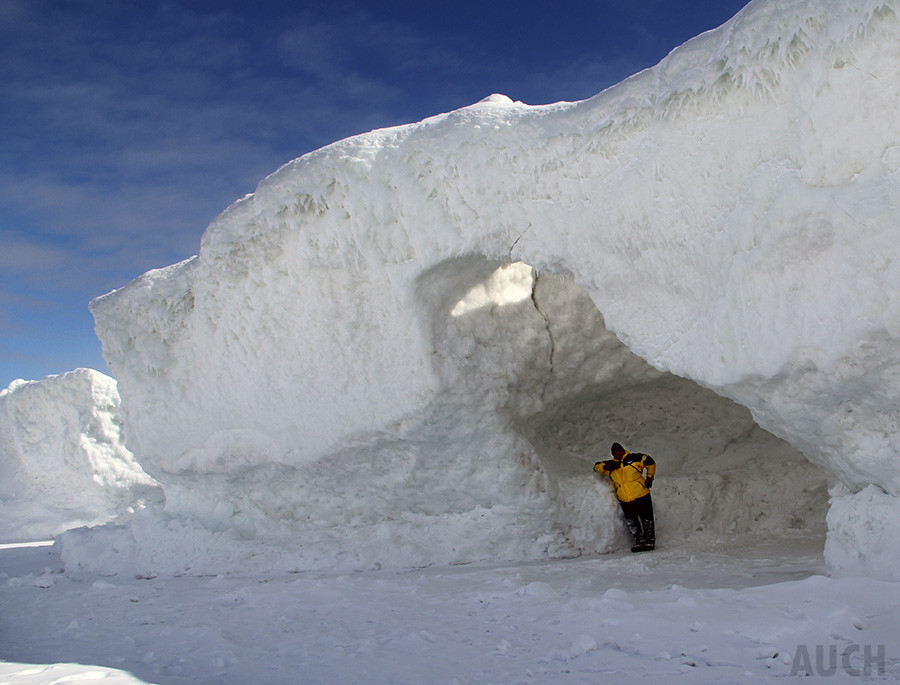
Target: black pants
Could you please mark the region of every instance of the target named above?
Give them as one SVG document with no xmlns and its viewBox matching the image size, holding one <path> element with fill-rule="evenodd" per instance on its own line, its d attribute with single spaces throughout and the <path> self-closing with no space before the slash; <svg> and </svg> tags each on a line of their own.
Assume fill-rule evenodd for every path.
<svg viewBox="0 0 900 685">
<path fill-rule="evenodd" d="M 629 502 L 620 501 L 626 523 L 634 539 L 636 545 L 655 545 L 654 517 L 651 497 L 649 493 L 644 496 Z"/>
</svg>

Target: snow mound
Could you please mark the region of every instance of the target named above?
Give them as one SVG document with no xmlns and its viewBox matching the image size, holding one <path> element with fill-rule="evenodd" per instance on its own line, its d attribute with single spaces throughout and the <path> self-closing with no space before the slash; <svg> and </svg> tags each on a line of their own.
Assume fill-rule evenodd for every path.
<svg viewBox="0 0 900 685">
<path fill-rule="evenodd" d="M 897 2 L 868 0 L 853 3 L 756 0 L 724 26 L 690 41 L 657 65 L 586 101 L 533 107 L 498 96 L 424 121 L 343 140 L 285 165 L 221 215 L 204 234 L 199 257 L 146 275 L 91 304 L 106 359 L 119 380 L 131 448 L 167 492 L 166 510 L 110 534 L 124 566 L 153 559 L 161 572 L 274 564 L 299 568 L 533 558 L 609 550 L 622 542 L 615 505 L 589 471 L 614 439 L 658 457 L 660 519 L 673 536 L 781 525 L 816 527 L 826 498 L 817 465 L 849 496 L 875 485 L 895 508 L 900 479 L 896 434 L 900 419 L 900 244 L 896 239 L 900 186 L 900 23 Z M 841 525 L 840 512 L 884 517 L 863 504 L 833 510 L 830 526 L 852 538 L 859 525 Z M 900 556 L 896 541 L 871 552 L 865 567 L 889 568 Z"/>
<path fill-rule="evenodd" d="M 93 525 L 128 516 L 148 502 L 161 501 L 161 489 L 140 467 L 125 446 L 119 407 L 120 402 L 115 380 L 93 370 L 81 369 L 35 382 L 17 380 L 0 393 L 0 539 L 7 542 L 48 538 L 76 525 Z"/>
</svg>

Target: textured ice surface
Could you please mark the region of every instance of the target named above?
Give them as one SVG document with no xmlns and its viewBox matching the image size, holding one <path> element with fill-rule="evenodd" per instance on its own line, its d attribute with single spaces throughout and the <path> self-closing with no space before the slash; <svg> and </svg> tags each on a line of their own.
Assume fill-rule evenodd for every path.
<svg viewBox="0 0 900 685">
<path fill-rule="evenodd" d="M 874 485 L 894 507 L 900 484 L 896 439 L 900 416 L 900 242 L 897 237 L 900 184 L 900 24 L 897 1 L 817 2 L 756 0 L 726 25 L 685 44 L 657 65 L 586 101 L 533 107 L 496 95 L 455 112 L 337 142 L 285 165 L 221 215 L 205 232 L 198 258 L 147 274 L 92 304 L 107 361 L 120 382 L 130 447 L 167 492 L 166 510 L 122 531 L 135 554 L 160 565 L 235 567 L 260 563 L 304 567 L 531 557 L 606 550 L 620 543 L 615 504 L 589 474 L 614 438 L 660 458 L 658 505 L 675 535 L 786 520 L 811 527 L 819 517 L 823 479 L 804 457 L 819 466 L 848 496 Z M 900 560 L 896 542 L 871 553 Z M 566 440 L 557 439 L 572 415 L 582 417 Z M 832 529 L 858 536 L 832 511 Z M 832 562 L 846 560 L 832 541 Z M 694 382 L 687 390 L 671 374 Z"/>
<path fill-rule="evenodd" d="M 66 374 L 48 377 L 38 382 L 15 381 L 0 393 L 0 541 L 43 539 L 77 525 L 99 524 L 114 518 L 126 517 L 149 501 L 154 502 L 161 500 L 160 487 L 144 473 L 124 444 L 116 381 L 94 370 L 80 369 Z"/>
</svg>

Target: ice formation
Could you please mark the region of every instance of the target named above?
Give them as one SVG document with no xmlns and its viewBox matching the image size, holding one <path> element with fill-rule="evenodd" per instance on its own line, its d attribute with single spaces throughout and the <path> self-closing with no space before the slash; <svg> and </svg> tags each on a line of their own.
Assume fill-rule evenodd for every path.
<svg viewBox="0 0 900 685">
<path fill-rule="evenodd" d="M 205 232 L 198 257 L 145 275 L 92 304 L 106 359 L 119 381 L 131 450 L 166 489 L 166 509 L 137 519 L 128 527 L 70 536 L 66 551 L 69 567 L 213 571 L 229 567 L 307 568 L 531 558 L 611 549 L 622 542 L 614 503 L 589 470 L 615 440 L 655 456 L 660 465 L 655 492 L 661 539 L 788 527 L 813 528 L 824 519 L 826 479 L 833 485 L 827 554 L 835 567 L 892 575 L 900 544 L 862 532 L 897 522 L 900 467 L 896 437 L 900 423 L 900 242 L 897 237 L 900 178 L 900 10 L 896 1 L 754 1 L 727 24 L 686 43 L 657 65 L 586 101 L 532 107 L 499 95 L 454 112 L 344 140 L 288 163 L 220 216 Z"/>
<path fill-rule="evenodd" d="M 115 380 L 93 370 L 80 369 L 61 375 L 48 377 L 38 382 L 15 381 L 0 393 L 0 542 L 43 539 L 75 526 L 99 524 L 128 517 L 147 503 L 161 501 L 161 489 L 140 467 L 124 445 L 119 407 L 120 402 Z"/>
</svg>

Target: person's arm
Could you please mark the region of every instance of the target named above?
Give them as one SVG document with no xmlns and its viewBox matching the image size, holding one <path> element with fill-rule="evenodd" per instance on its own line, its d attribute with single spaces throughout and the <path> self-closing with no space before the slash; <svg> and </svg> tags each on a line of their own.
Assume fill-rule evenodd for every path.
<svg viewBox="0 0 900 685">
<path fill-rule="evenodd" d="M 645 455 L 642 462 L 643 466 L 646 470 L 645 484 L 648 489 L 651 488 L 655 476 L 656 468 L 655 460 L 649 455 Z"/>
<path fill-rule="evenodd" d="M 614 460 L 608 460 L 600 462 L 596 462 L 594 466 L 594 471 L 602 475 L 609 475 L 615 467 L 614 464 L 615 464 Z"/>
</svg>

